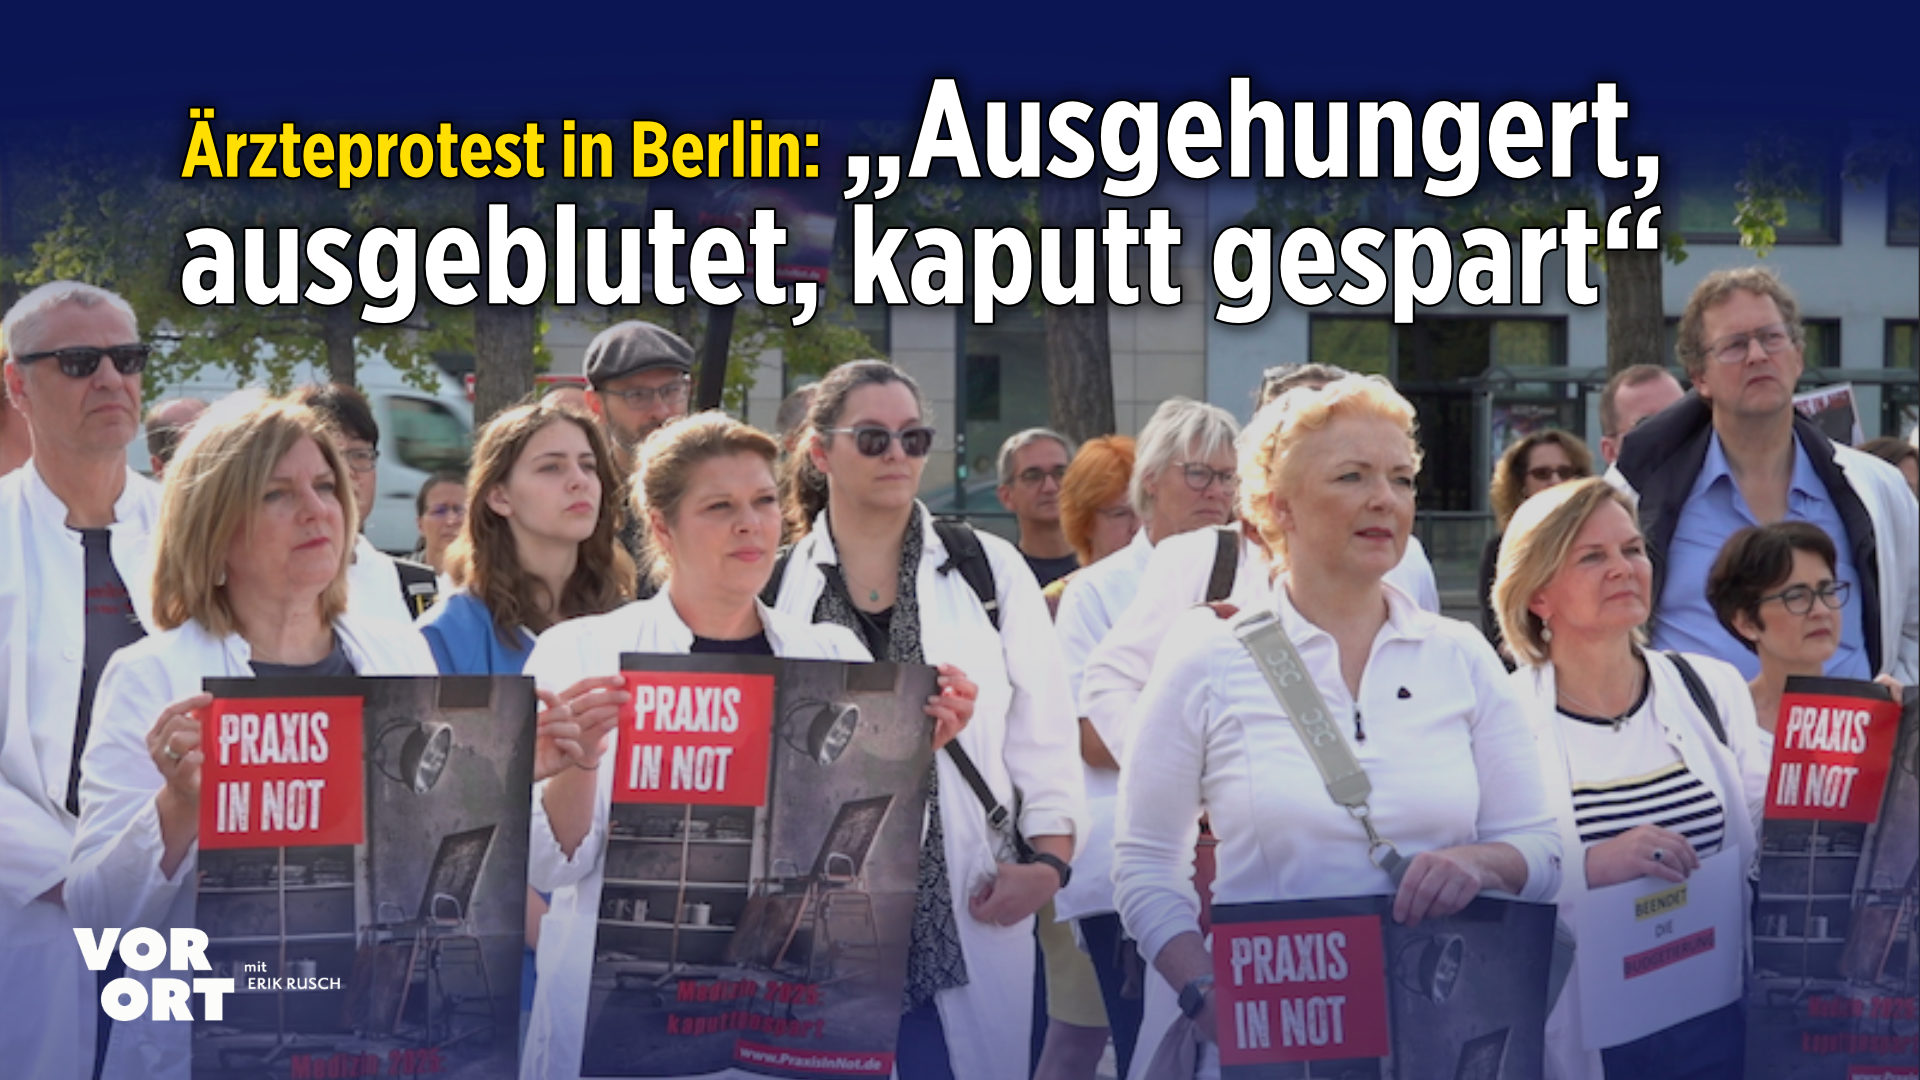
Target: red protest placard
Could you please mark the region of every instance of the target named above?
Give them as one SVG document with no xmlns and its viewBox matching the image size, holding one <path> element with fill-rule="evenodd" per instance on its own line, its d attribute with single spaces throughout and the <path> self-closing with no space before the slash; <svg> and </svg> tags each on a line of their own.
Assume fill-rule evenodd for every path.
<svg viewBox="0 0 1920 1080">
<path fill-rule="evenodd" d="M 755 807 L 765 804 L 774 685 L 772 675 L 685 671 L 626 671 L 625 678 L 632 700 L 623 710 L 615 763 L 613 801 L 617 803 L 685 803 Z"/>
<path fill-rule="evenodd" d="M 364 842 L 362 699 L 355 697 L 290 697 L 214 700 L 203 715 L 202 750 L 205 755 L 201 783 L 199 843 L 203 849 L 350 845 Z"/>
<path fill-rule="evenodd" d="M 1214 925 L 1213 953 L 1215 961 L 1215 1006 L 1221 1065 L 1254 1065 L 1279 1062 L 1384 1057 L 1389 1051 L 1390 1032 L 1381 923 L 1379 916 L 1343 916 Z"/>
<path fill-rule="evenodd" d="M 1899 708 L 1878 685 L 1840 680 L 1790 678 L 1777 722 L 1766 809 L 1768 819 L 1871 823 L 1879 815 L 1898 729 Z"/>
</svg>

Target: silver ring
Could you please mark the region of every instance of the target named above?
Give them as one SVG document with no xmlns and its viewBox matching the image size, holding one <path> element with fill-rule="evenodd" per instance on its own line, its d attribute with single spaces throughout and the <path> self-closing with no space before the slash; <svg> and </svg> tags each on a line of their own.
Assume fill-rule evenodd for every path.
<svg viewBox="0 0 1920 1080">
<path fill-rule="evenodd" d="M 1665 857 L 1665 853 L 1663 849 L 1655 849 L 1651 855 L 1651 859 L 1656 862 L 1664 862 Z"/>
<path fill-rule="evenodd" d="M 163 748 L 163 753 L 173 762 L 177 764 L 182 760 L 183 755 L 174 748 L 171 741 L 170 735 Z"/>
</svg>

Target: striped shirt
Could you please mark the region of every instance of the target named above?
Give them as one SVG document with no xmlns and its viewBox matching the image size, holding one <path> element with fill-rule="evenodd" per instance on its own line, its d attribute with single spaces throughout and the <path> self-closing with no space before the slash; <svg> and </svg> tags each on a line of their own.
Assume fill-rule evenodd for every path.
<svg viewBox="0 0 1920 1080">
<path fill-rule="evenodd" d="M 1651 772 L 1606 783 L 1574 784 L 1572 794 L 1576 825 L 1582 844 L 1590 846 L 1642 825 L 1653 825 L 1673 831 L 1689 839 L 1696 852 L 1703 855 L 1718 851 L 1724 834 L 1724 809 L 1718 797 L 1680 761 Z"/>
<path fill-rule="evenodd" d="M 1573 806 L 1577 831 L 1583 845 L 1590 846 L 1642 825 L 1662 826 L 1687 838 L 1700 855 L 1718 851 L 1724 837 L 1725 809 L 1717 793 L 1690 770 L 1652 717 L 1646 692 L 1625 717 L 1618 720 L 1585 716 L 1562 707 L 1558 710 L 1571 773 Z"/>
</svg>

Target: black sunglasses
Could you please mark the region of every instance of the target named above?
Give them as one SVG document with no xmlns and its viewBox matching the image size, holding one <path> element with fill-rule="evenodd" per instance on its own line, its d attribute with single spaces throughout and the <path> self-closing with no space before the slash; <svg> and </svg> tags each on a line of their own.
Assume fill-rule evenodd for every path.
<svg viewBox="0 0 1920 1080">
<path fill-rule="evenodd" d="M 18 363 L 30 363 L 47 358 L 54 358 L 65 375 L 76 379 L 92 377 L 103 356 L 110 357 L 115 369 L 122 375 L 138 374 L 144 370 L 151 351 L 150 345 L 137 343 L 104 347 L 75 346 L 61 349 L 24 354 L 18 358 Z"/>
<path fill-rule="evenodd" d="M 853 436 L 855 449 L 865 457 L 880 457 L 886 453 L 892 441 L 898 437 L 903 453 L 909 457 L 924 457 L 929 453 L 935 436 L 934 428 L 924 426 L 909 427 L 896 433 L 878 425 L 862 425 L 854 427 L 822 429 L 824 434 L 848 434 Z"/>
</svg>

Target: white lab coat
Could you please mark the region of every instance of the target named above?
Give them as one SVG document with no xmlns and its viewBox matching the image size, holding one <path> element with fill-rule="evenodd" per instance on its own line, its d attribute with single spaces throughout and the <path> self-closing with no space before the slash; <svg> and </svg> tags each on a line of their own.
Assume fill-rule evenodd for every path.
<svg viewBox="0 0 1920 1080">
<path fill-rule="evenodd" d="M 169 879 L 159 872 L 162 843 L 155 796 L 165 782 L 150 757 L 145 738 L 164 706 L 201 691 L 204 677 L 252 677 L 249 644 L 238 635 L 216 636 L 195 621 L 148 638 L 115 654 L 103 675 L 96 698 L 92 731 L 82 764 L 81 814 L 65 896 L 75 925 L 92 928 L 145 926 L 160 929 L 196 926 L 197 843 Z M 108 1048 L 104 1080 L 187 1079 L 190 1070 L 191 1024 L 146 1019 L 116 1023 Z M 438 672 L 426 641 L 410 626 L 348 615 L 334 623 L 341 645 L 359 675 L 434 675 Z M 165 965 L 151 973 L 127 972 L 134 978 L 170 975 Z"/>
<path fill-rule="evenodd" d="M 1737 669 L 1715 658 L 1686 654 L 1718 709 L 1727 740 L 1723 746 L 1697 708 L 1676 667 L 1662 652 L 1646 653 L 1650 682 L 1648 714 L 1689 769 L 1721 801 L 1725 816 L 1722 851 L 1734 852 L 1749 867 L 1758 856 L 1757 838 L 1764 809 L 1772 744 L 1756 722 L 1750 691 Z M 1586 893 L 1585 854 L 1574 816 L 1571 773 L 1562 738 L 1562 720 L 1556 710 L 1555 671 L 1550 664 L 1518 669 L 1509 676 L 1532 716 L 1546 796 L 1557 822 L 1566 865 L 1555 897 L 1561 919 L 1578 933 Z M 1546 1072 L 1553 1080 L 1600 1080 L 1604 1075 L 1600 1053 L 1584 1048 L 1578 972 L 1569 977 L 1546 1026 Z M 1573 963 L 1598 962 L 1576 950 Z"/>
<path fill-rule="evenodd" d="M 348 611 L 356 615 L 409 624 L 413 622 L 413 616 L 401 591 L 399 575 L 391 557 L 375 548 L 363 534 L 356 537 L 348 573 Z"/>
<path fill-rule="evenodd" d="M 76 820 L 65 804 L 85 646 L 83 545 L 79 533 L 66 527 L 67 510 L 31 461 L 0 480 L 0 630 L 7 644 L 0 680 L 0 820 L 7 839 L 0 847 L 0 1014 L 0 1059 L 12 1075 L 85 1079 L 91 1068 L 98 1008 L 94 975 L 83 965 L 64 906 L 35 899 L 66 878 Z M 158 486 L 129 470 L 111 529 L 111 553 L 141 620 L 149 625 L 149 550 L 159 508 Z"/>
<path fill-rule="evenodd" d="M 600 768 L 598 772 L 595 810 L 589 832 L 570 858 L 562 853 L 543 805 L 544 781 L 535 788 L 529 854 L 529 881 L 537 889 L 552 892 L 551 906 L 541 925 L 534 1003 L 521 1059 L 521 1076 L 527 1080 L 565 1080 L 579 1076 L 604 870 L 604 853 L 611 800 L 613 768 Z M 523 670 L 542 689 L 557 693 L 586 677 L 619 674 L 621 653 L 687 654 L 694 638 L 665 592 L 602 615 L 576 618 L 551 627 L 538 638 Z M 758 610 L 775 655 L 788 658 L 868 661 L 872 657 L 852 632 L 840 627 L 813 625 L 759 605 Z"/>
<path fill-rule="evenodd" d="M 1132 601 L 1155 546 L 1141 528 L 1126 547 L 1072 575 L 1062 593 L 1054 623 L 1065 661 L 1071 699 L 1078 701 L 1088 657 Z M 1089 817 L 1087 833 L 1076 849 L 1073 880 L 1055 896 L 1055 917 L 1064 921 L 1114 912 L 1112 885 L 1112 824 L 1119 784 L 1119 771 L 1081 762 Z"/>
<path fill-rule="evenodd" d="M 974 714 L 959 739 L 1001 805 L 1019 806 L 1022 835 L 1087 835 L 1076 717 L 1066 687 L 1064 665 L 1045 602 L 1029 568 L 1014 546 L 988 533 L 978 534 L 993 573 L 1002 621 L 997 635 L 976 595 L 958 570 L 939 572 L 950 556 L 921 506 L 923 552 L 916 579 L 924 658 L 928 664 L 950 663 L 961 669 L 980 688 Z M 936 995 L 954 1075 L 971 1080 L 1023 1080 L 1028 1076 L 1034 955 L 1032 919 L 1003 927 L 978 922 L 968 911 L 968 897 L 996 870 L 999 842 L 988 825 L 983 807 L 947 754 L 936 757 L 947 868 L 969 983 Z M 823 513 L 793 549 L 775 607 L 810 620 L 827 582 L 819 566 L 839 561 Z"/>
<path fill-rule="evenodd" d="M 1153 549 L 1135 597 L 1087 659 L 1078 696 L 1079 715 L 1089 719 L 1116 760 L 1123 760 L 1129 734 L 1127 716 L 1151 673 L 1165 635 L 1180 613 L 1204 600 L 1215 557 L 1217 530 L 1205 527 L 1167 538 Z M 1226 602 L 1240 608 L 1269 604 L 1272 567 L 1263 548 L 1243 536 Z M 1410 537 L 1402 559 L 1383 578 L 1424 611 L 1441 614 L 1431 565 L 1418 539 Z"/>
</svg>

